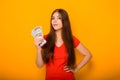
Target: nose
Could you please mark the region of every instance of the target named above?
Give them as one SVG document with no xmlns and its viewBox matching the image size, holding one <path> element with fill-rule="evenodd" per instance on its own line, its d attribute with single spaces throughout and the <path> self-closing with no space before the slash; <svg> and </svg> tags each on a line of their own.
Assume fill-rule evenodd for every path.
<svg viewBox="0 0 120 80">
<path fill-rule="evenodd" d="M 55 19 L 54 18 L 53 23 L 55 23 L 59 20 L 57 19 Z"/>
</svg>

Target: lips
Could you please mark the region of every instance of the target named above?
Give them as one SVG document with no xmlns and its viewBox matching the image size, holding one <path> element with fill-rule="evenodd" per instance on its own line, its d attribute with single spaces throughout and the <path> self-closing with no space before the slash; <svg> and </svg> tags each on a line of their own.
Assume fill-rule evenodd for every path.
<svg viewBox="0 0 120 80">
<path fill-rule="evenodd" d="M 53 26 L 58 26 L 58 24 L 53 24 Z"/>
</svg>

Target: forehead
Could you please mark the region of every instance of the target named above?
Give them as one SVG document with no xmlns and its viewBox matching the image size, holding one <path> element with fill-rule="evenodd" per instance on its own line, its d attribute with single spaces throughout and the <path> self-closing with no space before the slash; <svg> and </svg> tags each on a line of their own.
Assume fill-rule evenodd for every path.
<svg viewBox="0 0 120 80">
<path fill-rule="evenodd" d="M 61 17 L 61 14 L 59 12 L 55 12 L 55 14 L 54 12 L 52 16 L 55 17 L 56 16 Z"/>
</svg>

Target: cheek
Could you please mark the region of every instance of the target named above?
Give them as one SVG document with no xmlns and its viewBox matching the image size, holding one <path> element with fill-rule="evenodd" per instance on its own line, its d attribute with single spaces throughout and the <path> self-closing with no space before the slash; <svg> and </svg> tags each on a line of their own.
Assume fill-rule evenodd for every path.
<svg viewBox="0 0 120 80">
<path fill-rule="evenodd" d="M 53 20 L 52 19 L 51 24 L 53 24 Z"/>
<path fill-rule="evenodd" d="M 62 21 L 60 19 L 59 24 L 62 25 Z"/>
<path fill-rule="evenodd" d="M 62 21 L 61 23 L 61 27 L 63 27 Z"/>
</svg>

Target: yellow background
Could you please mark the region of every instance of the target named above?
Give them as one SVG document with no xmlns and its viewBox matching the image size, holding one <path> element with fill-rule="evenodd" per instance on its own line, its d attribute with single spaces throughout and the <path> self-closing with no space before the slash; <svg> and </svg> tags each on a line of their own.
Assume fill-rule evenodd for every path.
<svg viewBox="0 0 120 80">
<path fill-rule="evenodd" d="M 0 79 L 9 80 L 11 79 L 16 80 L 22 79 L 27 80 L 44 80 L 45 76 L 45 67 L 41 68 L 37 68 L 36 63 L 35 65 L 36 55 L 36 49 L 34 45 L 32 36 L 31 35 L 31 31 L 34 27 L 38 25 L 42 25 L 44 35 L 45 33 L 46 35 L 49 31 L 50 17 L 53 10 L 57 8 L 62 8 L 66 10 L 68 12 L 70 19 L 72 27 L 73 34 L 90 50 L 93 56 L 90 62 L 83 68 L 78 72 L 75 75 L 77 80 L 115 80 L 120 79 L 120 46 L 120 1 L 118 0 L 59 0 L 7 0 L 1 0 L 0 3 Z M 77 62 L 82 59 L 82 56 L 76 51 L 77 58 Z"/>
</svg>

